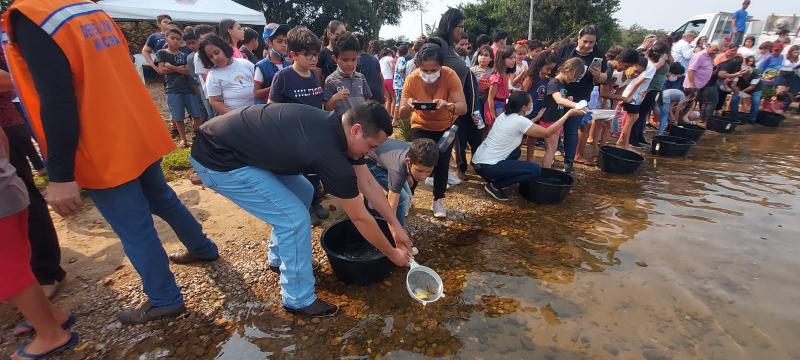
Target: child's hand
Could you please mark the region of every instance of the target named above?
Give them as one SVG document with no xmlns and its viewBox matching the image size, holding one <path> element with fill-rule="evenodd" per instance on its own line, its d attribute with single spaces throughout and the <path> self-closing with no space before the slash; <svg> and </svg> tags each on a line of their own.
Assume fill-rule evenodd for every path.
<svg viewBox="0 0 800 360">
<path fill-rule="evenodd" d="M 568 111 L 567 114 L 568 115 L 571 117 L 580 115 L 581 116 L 585 115 L 589 111 L 588 107 L 583 107 L 585 108 L 577 109 L 573 108 Z"/>
</svg>

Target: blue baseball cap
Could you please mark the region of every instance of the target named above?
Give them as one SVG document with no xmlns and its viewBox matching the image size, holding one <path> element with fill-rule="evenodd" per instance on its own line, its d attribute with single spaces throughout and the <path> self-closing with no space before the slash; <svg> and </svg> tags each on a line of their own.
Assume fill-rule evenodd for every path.
<svg viewBox="0 0 800 360">
<path fill-rule="evenodd" d="M 273 39 L 276 36 L 282 34 L 287 34 L 290 29 L 289 25 L 285 24 L 269 23 L 271 24 L 266 25 L 264 29 L 263 36 L 263 40 L 266 41 L 269 39 Z"/>
</svg>

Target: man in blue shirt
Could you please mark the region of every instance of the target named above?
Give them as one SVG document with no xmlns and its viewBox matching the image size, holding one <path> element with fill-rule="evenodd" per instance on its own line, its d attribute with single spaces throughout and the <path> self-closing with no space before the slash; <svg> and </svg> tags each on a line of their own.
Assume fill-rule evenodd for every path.
<svg viewBox="0 0 800 360">
<path fill-rule="evenodd" d="M 739 45 L 742 45 L 742 43 L 746 29 L 748 16 L 747 9 L 750 3 L 750 0 L 745 0 L 742 4 L 742 8 L 739 10 L 733 13 L 732 20 L 733 21 L 732 28 L 731 41 Z"/>
</svg>

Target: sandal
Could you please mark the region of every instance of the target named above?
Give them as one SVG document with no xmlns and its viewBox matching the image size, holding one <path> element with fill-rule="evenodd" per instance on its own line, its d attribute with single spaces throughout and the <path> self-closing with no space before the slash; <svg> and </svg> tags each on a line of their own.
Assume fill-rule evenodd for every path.
<svg viewBox="0 0 800 360">
<path fill-rule="evenodd" d="M 24 359 L 32 360 L 36 360 L 43 359 L 60 354 L 69 349 L 74 347 L 79 343 L 80 339 L 79 335 L 75 332 L 72 332 L 68 341 L 64 344 L 54 349 L 42 354 L 34 354 L 28 353 L 24 351 L 26 345 L 22 345 L 15 353 L 14 356 Z"/>
<path fill-rule="evenodd" d="M 34 327 L 27 321 L 24 320 L 15 326 L 13 331 L 14 335 L 18 336 L 33 332 L 35 331 Z M 69 313 L 68 319 L 63 323 L 61 325 L 62 329 L 66 330 L 73 326 L 76 322 L 76 318 L 74 314 Z M 23 330 L 19 333 L 18 330 Z"/>
</svg>

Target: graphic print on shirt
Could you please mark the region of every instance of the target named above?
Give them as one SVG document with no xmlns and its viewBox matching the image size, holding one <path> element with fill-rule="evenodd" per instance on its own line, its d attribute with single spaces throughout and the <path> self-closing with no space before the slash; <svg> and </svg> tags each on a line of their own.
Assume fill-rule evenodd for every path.
<svg viewBox="0 0 800 360">
<path fill-rule="evenodd" d="M 314 88 L 296 89 L 293 90 L 293 96 L 296 98 L 306 97 L 320 95 L 322 94 L 322 88 L 323 87 L 319 86 Z"/>
</svg>

